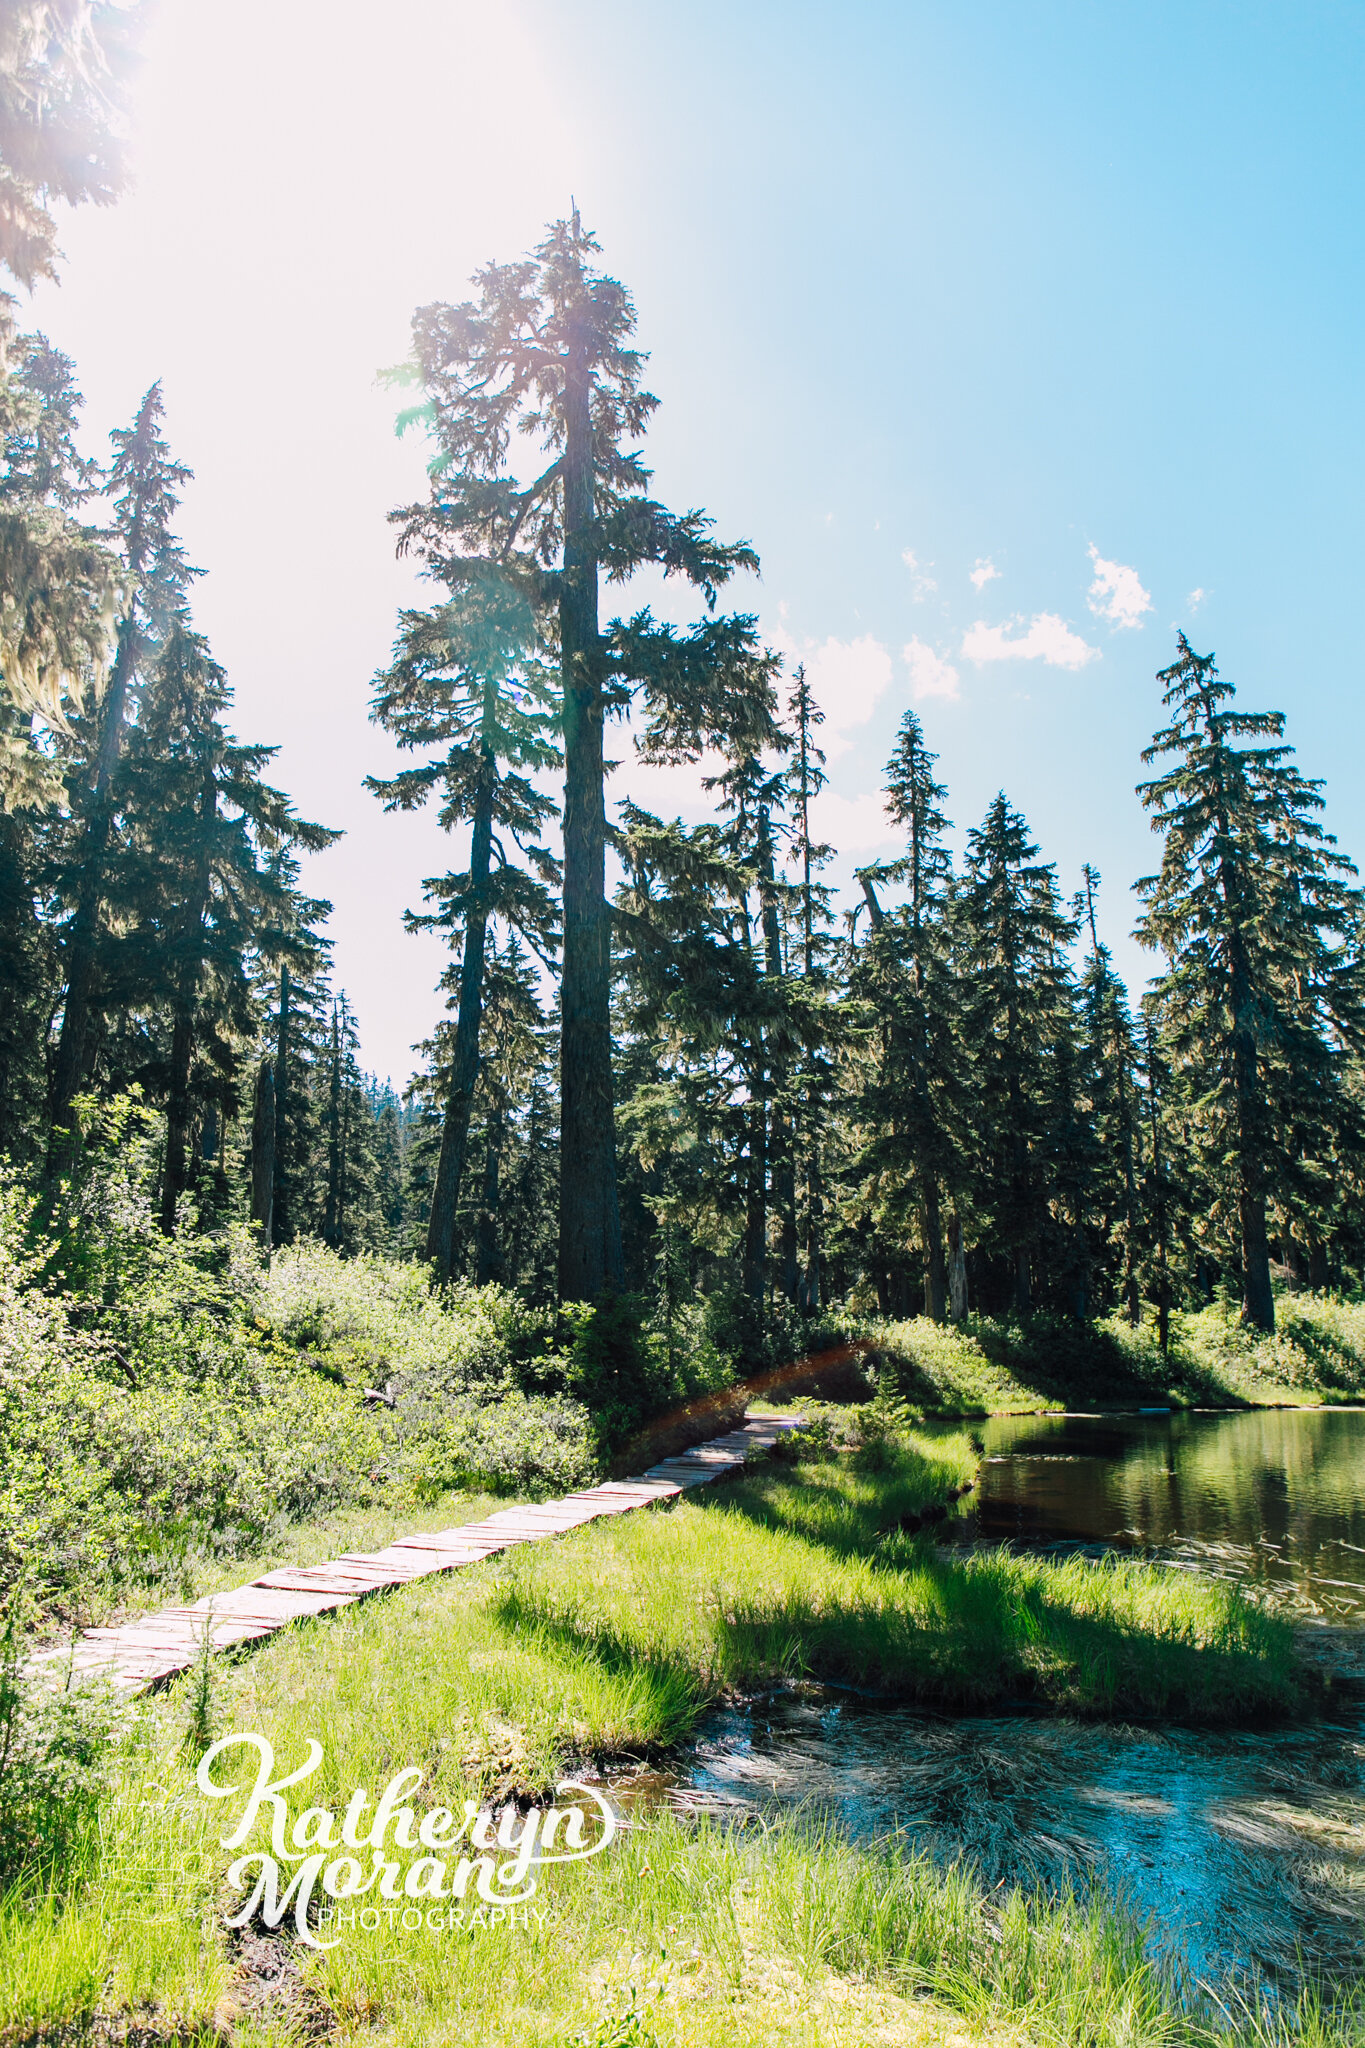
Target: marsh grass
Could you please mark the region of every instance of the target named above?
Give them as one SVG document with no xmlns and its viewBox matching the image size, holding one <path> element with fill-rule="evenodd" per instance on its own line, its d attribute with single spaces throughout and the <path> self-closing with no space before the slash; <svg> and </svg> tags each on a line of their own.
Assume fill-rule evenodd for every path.
<svg viewBox="0 0 1365 2048">
<path fill-rule="evenodd" d="M 794 1679 L 850 1684 L 927 1704 L 982 1708 L 1027 1695 L 1072 1712 L 1219 1721 L 1290 1710 L 1299 1698 L 1291 1628 L 1222 1584 L 1125 1560 L 1052 1562 L 997 1551 L 959 1555 L 886 1530 L 925 1502 L 936 1474 L 939 1495 L 971 1465 L 966 1440 L 910 1448 L 876 1474 L 838 1460 L 763 1472 L 720 1489 L 703 1504 L 682 1503 L 669 1515 L 585 1530 L 581 1544 L 513 1558 L 495 1607 L 502 1623 L 564 1651 L 592 1652 L 614 1671 L 637 1667 L 690 1679 L 705 1698 Z"/>
<path fill-rule="evenodd" d="M 1119 1315 L 1084 1324 L 1044 1314 L 1023 1320 L 973 1315 L 961 1324 L 944 1326 L 922 1317 L 898 1321 L 870 1318 L 850 1331 L 868 1341 L 867 1371 L 893 1371 L 902 1395 L 919 1415 L 977 1415 L 1152 1402 L 1221 1406 L 1350 1404 L 1365 1400 L 1365 1304 L 1307 1292 L 1278 1296 L 1276 1333 L 1267 1337 L 1243 1326 L 1235 1306 L 1222 1301 L 1172 1315 L 1169 1352 L 1163 1358 L 1152 1317 L 1134 1329 Z"/>
<path fill-rule="evenodd" d="M 1051 1565 L 1003 1555 L 962 1562 L 884 1531 L 960 1482 L 973 1457 L 967 1440 L 905 1442 L 872 1471 L 845 1457 L 770 1468 L 668 1510 L 625 1516 L 283 1632 L 251 1656 L 216 1663 L 213 1702 L 218 1727 L 268 1731 L 280 1760 L 301 1758 L 308 1735 L 325 1743 L 308 1800 L 340 1809 L 357 1784 L 376 1792 L 402 1766 L 423 1765 L 422 1804 L 543 1791 L 585 1754 L 640 1754 L 679 1741 L 722 1690 L 807 1674 L 900 1690 L 903 1696 L 983 1700 L 1026 1685 L 1056 1704 L 1131 1713 L 1137 1700 L 1213 1715 L 1276 1705 L 1288 1691 L 1287 1632 L 1224 1588 L 1138 1566 Z M 393 2047 L 591 2042 L 697 2048 L 748 2043 L 1056 2042 L 1127 2048 L 1242 2038 L 1143 1951 L 1142 1929 L 1100 1896 L 1026 1897 L 893 1843 L 856 1849 L 813 1817 L 736 1831 L 643 1814 L 603 1859 L 546 1875 L 552 1923 L 454 1934 L 351 1931 L 325 1956 L 291 1952 L 337 2039 Z M 185 1738 L 194 1674 L 143 1704 L 119 1742 L 97 1818 L 60 1864 L 34 1870 L 0 1907 L 0 2042 L 80 2028 L 98 2010 L 192 2037 L 239 2002 L 231 2037 L 243 2048 L 286 2036 L 296 2020 L 242 2002 L 220 1922 L 224 1864 L 216 1814 L 195 1792 Z M 1355 2037 L 1326 2015 L 1312 2048 L 1342 2048 Z M 1281 2022 L 1254 2005 L 1263 2030 Z"/>
</svg>

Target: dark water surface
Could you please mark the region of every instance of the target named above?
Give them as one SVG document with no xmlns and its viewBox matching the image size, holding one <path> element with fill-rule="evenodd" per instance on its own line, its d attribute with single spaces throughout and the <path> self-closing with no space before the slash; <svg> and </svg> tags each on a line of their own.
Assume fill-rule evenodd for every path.
<svg viewBox="0 0 1365 2048">
<path fill-rule="evenodd" d="M 1209 1414 L 1197 1413 L 993 1418 L 975 1427 L 985 1446 L 973 1513 L 965 1520 L 963 1534 L 993 1542 L 1012 1540 L 1027 1546 L 1080 1543 L 1154 1550 L 1172 1561 L 1244 1580 L 1302 1615 L 1348 1624 L 1365 1621 L 1365 1410 L 1326 1409 Z"/>
<path fill-rule="evenodd" d="M 1152 1944 L 1211 1980 L 1255 1969 L 1281 1980 L 1304 1968 L 1339 1978 L 1365 1968 L 1365 1714 L 1359 1689 L 1334 1723 L 1233 1731 L 1113 1727 L 1044 1716 L 937 1717 L 844 1693 L 788 1694 L 713 1715 L 676 1769 L 639 1784 L 636 1795 L 696 1811 L 818 1810 L 863 1840 L 894 1832 L 945 1860 L 970 1856 L 987 1879 L 1048 1889 L 1098 1878 L 1150 1920 Z M 1171 1566 L 1228 1575 L 1302 1618 L 1321 1654 L 1365 1674 L 1365 1411 L 1260 1411 L 1247 1414 L 997 1418 L 975 1426 L 985 1445 L 977 1496 L 950 1540 L 1138 1548 Z"/>
</svg>

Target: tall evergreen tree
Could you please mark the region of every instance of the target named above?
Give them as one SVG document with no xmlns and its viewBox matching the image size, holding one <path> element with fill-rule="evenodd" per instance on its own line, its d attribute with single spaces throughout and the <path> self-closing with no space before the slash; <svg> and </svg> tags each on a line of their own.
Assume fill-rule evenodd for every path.
<svg viewBox="0 0 1365 2048">
<path fill-rule="evenodd" d="M 1061 1035 L 1071 1027 L 1071 981 L 1065 953 L 1076 928 L 1060 906 L 1054 866 L 1039 862 L 1024 819 L 1002 793 L 994 799 L 981 826 L 969 832 L 965 879 L 959 900 L 959 931 L 966 998 L 962 1013 L 962 1039 L 972 1070 L 977 1162 L 992 1251 L 1007 1267 L 1014 1310 L 1026 1314 L 1035 1302 L 1035 1276 L 1048 1215 L 1043 1149 L 1055 1110 L 1051 1062 Z"/>
<path fill-rule="evenodd" d="M 1138 1183 L 1142 1145 L 1141 1112 L 1137 1084 L 1139 1057 L 1127 990 L 1114 969 L 1110 950 L 1098 938 L 1095 901 L 1101 878 L 1094 867 L 1086 863 L 1075 910 L 1091 940 L 1080 979 L 1080 1054 L 1095 1149 L 1090 1192 L 1093 1209 L 1093 1254 L 1097 1264 L 1114 1263 L 1117 1291 L 1129 1321 L 1136 1326 L 1142 1317 L 1138 1273 L 1140 1234 Z"/>
<path fill-rule="evenodd" d="M 418 550 L 452 587 L 492 578 L 516 585 L 533 609 L 540 645 L 559 665 L 565 754 L 561 1119 L 560 1288 L 565 1299 L 593 1299 L 622 1279 L 612 1086 L 610 921 L 605 892 L 604 717 L 641 693 L 646 713 L 640 751 L 657 759 L 695 759 L 712 740 L 746 735 L 759 747 L 773 737 L 770 660 L 759 651 L 752 619 L 706 620 L 684 634 L 644 613 L 600 628 L 599 581 L 624 582 L 647 564 L 686 579 L 714 606 L 720 585 L 757 561 L 750 547 L 720 545 L 703 513 L 672 514 L 648 495 L 650 474 L 633 446 L 658 403 L 640 384 L 644 358 L 628 345 L 636 317 L 628 291 L 593 266 L 600 247 L 575 215 L 554 224 L 531 258 L 478 273 L 478 301 L 424 308 L 414 322 L 414 360 L 408 375 L 426 394 L 412 417 L 424 419 L 438 444 L 430 500 L 399 515 L 403 546 Z M 509 448 L 516 431 L 540 445 L 543 468 L 524 486 L 508 470 Z"/>
<path fill-rule="evenodd" d="M 108 885 L 108 856 L 115 818 L 115 774 L 124 745 L 131 694 L 140 665 L 165 637 L 184 605 L 190 579 L 198 572 L 189 567 L 171 525 L 181 488 L 192 473 L 172 459 L 160 428 L 163 407 L 158 384 L 143 399 L 132 427 L 112 434 L 115 452 L 106 488 L 114 500 L 115 526 L 122 554 L 127 592 L 118 626 L 116 652 L 108 685 L 88 724 L 88 744 L 67 778 L 76 837 L 66 875 L 71 912 L 63 937 L 66 990 L 52 1081 L 51 1106 L 54 1132 L 69 1124 L 71 1103 L 89 1068 L 92 1013 L 97 1005 L 97 967 L 102 912 Z"/>
<path fill-rule="evenodd" d="M 814 878 L 833 856 L 834 848 L 813 838 L 810 808 L 827 782 L 824 753 L 816 737 L 825 715 L 814 698 L 804 665 L 797 666 L 787 704 L 791 748 L 786 776 L 786 795 L 791 819 L 790 858 L 800 875 L 797 916 L 799 920 L 798 960 L 807 986 L 807 1002 L 816 1005 L 827 992 L 832 890 Z M 805 1262 L 797 1287 L 797 1303 L 805 1314 L 817 1312 L 822 1301 L 823 1211 L 822 1138 L 833 1080 L 829 1043 L 815 1042 L 799 1063 L 791 1110 L 794 1152 L 805 1168 L 804 1230 L 797 1226 L 798 1241 L 804 1240 Z"/>
<path fill-rule="evenodd" d="M 0 297 L 0 586 L 9 601 L 0 610 L 0 949 L 0 1150 L 17 1155 L 42 1148 L 47 1088 L 46 1043 L 57 992 L 57 953 L 37 900 L 44 889 L 44 854 L 63 787 L 54 748 L 70 737 L 65 715 L 75 704 L 91 702 L 104 674 L 118 562 L 96 534 L 75 517 L 96 486 L 92 467 L 78 453 L 75 438 L 81 401 L 70 361 L 39 335 L 17 333 L 9 301 Z"/>
<path fill-rule="evenodd" d="M 325 849 L 341 835 L 297 818 L 287 797 L 261 779 L 275 748 L 237 744 L 222 723 L 231 693 L 203 638 L 177 618 L 151 663 L 111 786 L 116 829 L 106 895 L 116 933 L 102 947 L 104 998 L 109 1008 L 141 1006 L 164 1019 L 144 1082 L 166 1106 L 167 1134 L 161 1205 L 161 1226 L 170 1232 L 189 1179 L 189 1149 L 196 1112 L 221 1123 L 237 1102 L 243 1057 L 256 1033 L 249 963 L 263 933 L 289 915 L 288 893 L 274 857 L 284 848 Z"/>
<path fill-rule="evenodd" d="M 1319 821 L 1321 784 L 1302 777 L 1284 740 L 1284 714 L 1233 709 L 1234 687 L 1219 677 L 1213 656 L 1198 656 L 1181 633 L 1177 661 L 1158 675 L 1169 720 L 1142 755 L 1145 763 L 1169 763 L 1138 791 L 1164 844 L 1161 871 L 1138 884 L 1145 908 L 1137 936 L 1168 963 L 1157 985 L 1167 1044 L 1199 1102 L 1205 1153 L 1225 1187 L 1240 1256 L 1243 1320 L 1260 1331 L 1274 1329 L 1268 1209 L 1276 1191 L 1292 1180 L 1295 1163 L 1285 1143 L 1285 1116 L 1290 1103 L 1311 1089 L 1316 1119 L 1329 1129 L 1346 1111 L 1343 1088 L 1347 1055 L 1365 1042 L 1365 991 L 1359 947 L 1363 899 L 1348 879 L 1356 873 Z"/>
<path fill-rule="evenodd" d="M 408 916 L 409 928 L 439 928 L 459 947 L 458 1020 L 426 1241 L 426 1254 L 443 1280 L 454 1270 L 456 1221 L 470 1121 L 479 1071 L 486 943 L 491 919 L 522 935 L 546 958 L 557 938 L 557 919 L 550 887 L 558 878 L 557 864 L 538 842 L 556 809 L 529 777 L 559 763 L 547 681 L 529 654 L 535 643 L 534 613 L 515 587 L 489 579 L 458 588 L 448 602 L 428 613 L 406 612 L 395 660 L 377 681 L 373 715 L 408 749 L 443 747 L 442 754 L 391 779 L 366 779 L 389 809 L 414 809 L 439 789 L 443 827 L 469 824 L 469 869 L 425 882 L 426 895 L 440 906 L 434 913 Z M 523 852 L 524 866 L 508 857 L 509 841 Z"/>
<path fill-rule="evenodd" d="M 945 789 L 933 776 L 937 757 L 926 749 L 919 715 L 911 709 L 905 713 L 886 773 L 886 813 L 907 832 L 907 850 L 899 860 L 858 871 L 873 923 L 869 939 L 853 962 L 852 987 L 873 1012 L 879 1041 L 874 1078 L 865 1092 L 861 1115 L 869 1132 L 862 1167 L 877 1191 L 871 1207 L 890 1227 L 893 1241 L 906 1238 L 910 1208 L 924 1255 L 924 1312 L 941 1321 L 947 1309 L 948 1284 L 942 1209 L 945 1188 L 961 1199 L 962 1078 L 955 1034 L 962 1006 L 952 958 L 952 868 L 946 842 Z M 905 902 L 893 911 L 884 909 L 876 890 L 888 882 L 906 890 Z"/>
</svg>

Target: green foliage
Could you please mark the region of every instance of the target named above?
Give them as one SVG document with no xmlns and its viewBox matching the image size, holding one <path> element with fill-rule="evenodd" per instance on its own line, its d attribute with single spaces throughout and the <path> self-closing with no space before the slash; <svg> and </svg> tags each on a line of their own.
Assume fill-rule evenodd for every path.
<svg viewBox="0 0 1365 2048">
<path fill-rule="evenodd" d="M 54 1239 L 40 1232 L 35 1201 L 13 1177 L 0 1181 L 0 1588 L 32 1564 L 35 1598 L 58 1611 L 149 1595 L 184 1597 L 203 1563 L 260 1549 L 290 1523 L 340 1507 L 391 1498 L 416 1504 L 468 1484 L 503 1492 L 566 1492 L 592 1475 L 597 1443 L 586 1411 L 562 1383 L 556 1396 L 519 1383 L 527 1356 L 545 1341 L 546 1322 L 499 1288 L 433 1290 L 426 1270 L 370 1256 L 349 1262 L 329 1248 L 308 1244 L 280 1253 L 266 1271 L 241 1227 L 212 1240 L 184 1231 L 165 1238 L 154 1222 L 145 1180 L 150 1142 L 145 1114 L 125 1103 L 92 1125 L 79 1178 L 64 1183 Z M 365 1390 L 377 1386 L 389 1401 L 366 1403 Z"/>
<path fill-rule="evenodd" d="M 115 1718 L 110 1700 L 86 1687 L 52 1691 L 25 1675 L 22 1665 L 24 1642 L 18 1623 L 27 1605 L 21 1588 L 11 1593 L 0 1639 L 0 1896 L 22 1884 L 24 1890 L 53 1879 L 74 1858 L 95 1822 L 111 1768 L 110 1740 Z"/>
</svg>

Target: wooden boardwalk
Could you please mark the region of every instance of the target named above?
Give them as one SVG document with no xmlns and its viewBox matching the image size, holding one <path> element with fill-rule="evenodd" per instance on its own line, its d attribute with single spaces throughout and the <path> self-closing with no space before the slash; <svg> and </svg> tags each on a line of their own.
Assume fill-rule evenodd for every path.
<svg viewBox="0 0 1365 2048">
<path fill-rule="evenodd" d="M 207 1639 L 214 1650 L 261 1639 L 297 1620 L 333 1611 L 357 1600 L 435 1574 L 456 1570 L 518 1545 L 540 1541 L 601 1518 L 648 1506 L 733 1472 L 754 1450 L 770 1448 L 781 1432 L 800 1425 L 790 1418 L 751 1413 L 739 1428 L 656 1465 L 637 1477 L 608 1482 L 549 1503 L 509 1507 L 473 1524 L 401 1538 L 378 1552 L 347 1555 L 316 1566 L 279 1568 L 235 1590 L 206 1597 L 187 1606 L 168 1607 L 120 1626 L 87 1630 L 70 1646 L 38 1655 L 29 1668 L 76 1679 L 98 1678 L 130 1692 L 142 1692 L 195 1664 Z"/>
</svg>

